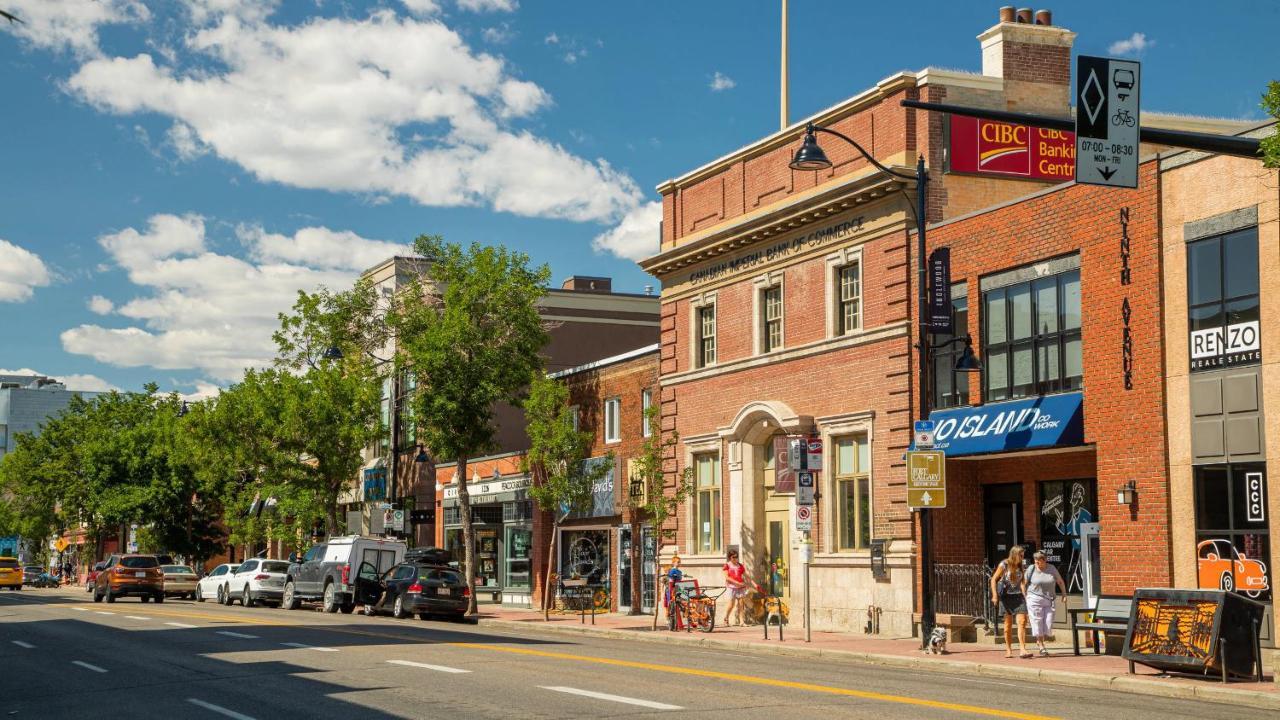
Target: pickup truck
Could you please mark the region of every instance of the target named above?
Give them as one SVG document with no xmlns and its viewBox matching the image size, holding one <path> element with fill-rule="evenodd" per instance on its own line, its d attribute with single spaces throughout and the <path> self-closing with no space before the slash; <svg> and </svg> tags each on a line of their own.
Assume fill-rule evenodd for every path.
<svg viewBox="0 0 1280 720">
<path fill-rule="evenodd" d="M 285 577 L 282 604 L 285 609 L 293 610 L 299 608 L 304 601 L 320 602 L 325 612 L 352 613 L 357 605 L 376 601 L 378 588 L 376 581 L 388 570 L 405 560 L 406 544 L 400 540 L 361 536 L 342 536 L 329 539 L 310 548 L 303 556 L 291 555 L 289 567 Z"/>
</svg>

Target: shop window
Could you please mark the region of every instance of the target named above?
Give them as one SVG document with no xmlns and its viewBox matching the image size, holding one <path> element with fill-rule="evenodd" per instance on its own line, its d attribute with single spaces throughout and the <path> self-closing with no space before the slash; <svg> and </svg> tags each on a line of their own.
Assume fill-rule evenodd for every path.
<svg viewBox="0 0 1280 720">
<path fill-rule="evenodd" d="M 1080 389 L 1083 381 L 1080 321 L 1080 271 L 1072 270 L 983 292 L 983 362 L 984 400 L 992 401 Z"/>
<path fill-rule="evenodd" d="M 762 324 L 761 335 L 761 351 L 767 353 L 781 348 L 783 344 L 783 309 L 782 288 L 781 285 L 767 288 L 761 291 Z"/>
<path fill-rule="evenodd" d="M 697 309 L 697 336 L 698 340 L 697 355 L 697 367 L 703 367 L 714 364 L 716 360 L 716 312 L 714 304 Z"/>
<path fill-rule="evenodd" d="M 649 416 L 649 410 L 652 405 L 652 392 L 648 389 L 644 389 L 641 394 L 642 406 L 641 420 L 642 426 L 642 437 L 650 437 L 652 434 L 652 426 Z"/>
<path fill-rule="evenodd" d="M 966 283 L 954 283 L 952 287 L 951 315 L 953 332 L 949 334 L 937 334 L 933 336 L 933 344 L 940 347 L 933 351 L 932 383 L 933 387 L 932 408 L 937 409 L 955 407 L 969 404 L 969 378 L 972 373 L 956 371 L 956 365 L 966 346 L 962 343 L 943 344 L 948 341 L 967 335 L 967 296 Z"/>
<path fill-rule="evenodd" d="M 1194 467 L 1196 514 L 1196 554 L 1198 587 L 1234 591 L 1258 600 L 1271 600 L 1269 524 L 1267 516 L 1267 487 L 1264 463 L 1252 463 Z"/>
<path fill-rule="evenodd" d="M 1261 359 L 1259 316 L 1258 228 L 1253 227 L 1227 234 L 1195 241 L 1187 245 L 1190 370 L 1197 371 L 1259 363 Z"/>
<path fill-rule="evenodd" d="M 712 453 L 696 455 L 694 459 L 695 471 L 695 538 L 696 554 L 718 554 L 721 550 L 721 490 L 718 455 Z"/>
<path fill-rule="evenodd" d="M 1097 517 L 1096 479 L 1078 479 L 1074 480 L 1039 482 L 1039 515 L 1040 543 L 1039 550 L 1045 553 L 1048 562 L 1056 566 L 1070 593 L 1083 592 L 1083 574 L 1080 539 L 1082 524 L 1095 522 Z"/>
<path fill-rule="evenodd" d="M 869 547 L 872 534 L 870 472 L 870 448 L 865 435 L 853 435 L 834 439 L 835 459 L 835 478 L 837 496 L 838 530 L 838 545 L 841 550 L 863 549 Z"/>
<path fill-rule="evenodd" d="M 384 455 L 389 451 L 391 444 L 392 379 L 388 377 L 383 380 L 380 407 L 380 419 L 382 431 L 376 451 L 378 455 Z"/>
<path fill-rule="evenodd" d="M 506 526 L 505 531 L 505 544 L 507 551 L 505 576 L 503 584 L 505 588 L 527 589 L 531 587 L 531 559 L 532 531 L 529 526 Z"/>
<path fill-rule="evenodd" d="M 605 442 L 617 442 L 621 440 L 620 431 L 620 407 L 621 403 L 620 398 L 615 397 L 607 399 L 604 404 L 605 426 Z"/>
<path fill-rule="evenodd" d="M 836 311 L 838 334 L 845 335 L 860 329 L 862 325 L 861 302 L 861 283 L 860 262 L 853 262 L 837 269 L 838 288 L 839 290 Z"/>
</svg>

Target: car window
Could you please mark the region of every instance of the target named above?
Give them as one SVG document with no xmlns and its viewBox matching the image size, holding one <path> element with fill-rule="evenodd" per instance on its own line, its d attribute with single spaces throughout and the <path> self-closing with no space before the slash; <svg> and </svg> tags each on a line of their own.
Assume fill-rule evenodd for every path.
<svg viewBox="0 0 1280 720">
<path fill-rule="evenodd" d="M 326 545 L 317 545 L 308 550 L 303 559 L 304 562 L 310 562 L 315 560 L 322 556 L 326 548 Z"/>
<path fill-rule="evenodd" d="M 423 581 L 442 581 L 452 585 L 456 585 L 463 584 L 463 579 L 460 573 L 454 571 L 435 568 L 419 568 L 418 580 Z"/>
<path fill-rule="evenodd" d="M 289 565 L 287 562 L 279 561 L 269 561 L 264 563 L 263 561 L 261 571 L 269 573 L 287 573 Z"/>
<path fill-rule="evenodd" d="M 208 576 L 213 577 L 219 576 L 227 572 L 227 565 L 220 565 L 213 570 Z"/>
<path fill-rule="evenodd" d="M 175 565 L 166 565 L 162 568 L 165 573 L 172 574 L 194 574 L 194 571 L 189 566 Z"/>
<path fill-rule="evenodd" d="M 0 559 L 0 568 L 7 569 L 18 569 L 20 566 L 16 559 Z"/>
<path fill-rule="evenodd" d="M 152 556 L 135 556 L 123 558 L 120 563 L 122 567 L 134 569 L 155 568 L 159 566 L 157 559 Z"/>
<path fill-rule="evenodd" d="M 376 580 L 379 578 L 380 574 L 376 566 L 369 562 L 365 562 L 360 565 L 358 575 L 361 579 Z"/>
<path fill-rule="evenodd" d="M 250 560 L 241 564 L 236 571 L 237 573 L 254 571 L 257 567 L 258 561 L 254 560 Z"/>
<path fill-rule="evenodd" d="M 416 573 L 416 569 L 412 566 L 408 565 L 403 565 L 396 568 L 395 579 L 400 580 L 409 579 L 414 577 Z"/>
</svg>

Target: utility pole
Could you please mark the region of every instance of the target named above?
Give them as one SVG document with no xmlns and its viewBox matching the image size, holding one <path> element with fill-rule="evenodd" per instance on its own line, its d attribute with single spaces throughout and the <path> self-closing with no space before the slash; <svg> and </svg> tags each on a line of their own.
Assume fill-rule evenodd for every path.
<svg viewBox="0 0 1280 720">
<path fill-rule="evenodd" d="M 788 56 L 788 0 L 782 0 L 781 11 L 781 74 L 780 97 L 780 130 L 786 129 L 789 124 L 789 79 Z"/>
</svg>

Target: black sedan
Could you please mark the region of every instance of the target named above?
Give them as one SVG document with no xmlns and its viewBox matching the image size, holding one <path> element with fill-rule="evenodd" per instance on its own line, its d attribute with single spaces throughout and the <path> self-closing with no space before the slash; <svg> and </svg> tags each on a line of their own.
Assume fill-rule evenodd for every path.
<svg viewBox="0 0 1280 720">
<path fill-rule="evenodd" d="M 390 614 L 398 618 L 407 618 L 414 614 L 425 620 L 432 616 L 441 616 L 456 620 L 465 620 L 471 595 L 471 591 L 460 572 L 447 566 L 410 563 L 403 563 L 393 567 L 380 577 L 373 576 L 368 565 L 363 566 L 360 574 L 361 596 L 367 599 L 364 609 L 367 615 Z"/>
</svg>

